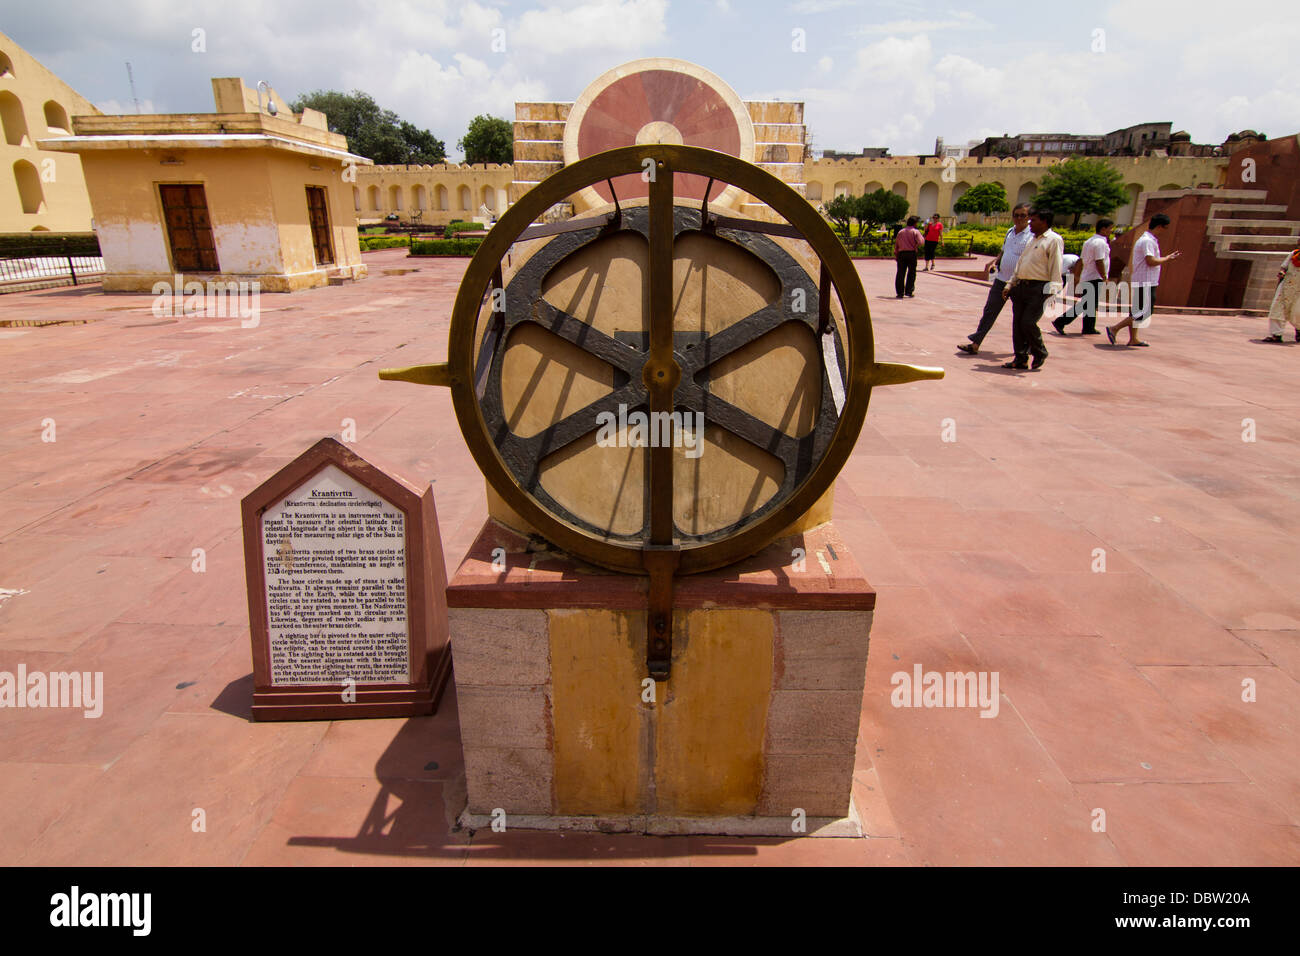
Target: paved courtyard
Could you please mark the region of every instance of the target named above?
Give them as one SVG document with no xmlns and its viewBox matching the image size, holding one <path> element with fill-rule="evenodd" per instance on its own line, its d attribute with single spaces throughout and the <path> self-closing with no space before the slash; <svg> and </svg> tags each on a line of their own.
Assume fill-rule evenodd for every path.
<svg viewBox="0 0 1300 956">
<path fill-rule="evenodd" d="M 1300 849 L 1300 344 L 1264 345 L 1260 318 L 1156 315 L 1144 350 L 1110 347 L 1104 337 L 1044 337 L 1052 355 L 1039 373 L 1009 372 L 1010 308 L 976 358 L 953 349 L 975 325 L 985 288 L 922 272 L 915 300 L 894 300 L 892 262 L 859 263 L 871 304 L 879 359 L 947 367 L 946 380 L 877 390 L 858 446 L 836 485 L 836 524 L 879 594 L 862 711 L 858 781 L 868 839 L 649 837 L 451 830 L 447 816 L 464 787 L 454 689 L 433 718 L 254 725 L 249 719 L 252 683 L 239 499 L 316 440 L 355 421 L 358 453 L 372 453 L 433 484 L 450 575 L 487 514 L 483 483 L 458 432 L 447 391 L 378 381 L 379 367 L 444 360 L 451 303 L 467 260 L 407 259 L 402 249 L 366 254 L 372 277 L 358 284 L 262 298 L 260 324 L 244 329 L 238 319 L 154 316 L 150 295 L 105 295 L 94 286 L 0 296 L 0 321 L 89 320 L 83 324 L 0 328 L 0 671 L 103 671 L 103 716 L 58 709 L 0 710 L 0 864 L 492 864 L 496 863 L 755 864 L 1297 865 Z M 998 672 L 1000 710 L 893 708 L 891 674 L 922 669 Z"/>
</svg>

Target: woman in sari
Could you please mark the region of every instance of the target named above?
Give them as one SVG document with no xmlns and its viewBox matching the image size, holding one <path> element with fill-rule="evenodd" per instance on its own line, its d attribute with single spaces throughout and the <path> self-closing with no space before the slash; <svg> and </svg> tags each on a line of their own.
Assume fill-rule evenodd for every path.
<svg viewBox="0 0 1300 956">
<path fill-rule="evenodd" d="M 1268 314 L 1269 322 L 1269 334 L 1263 341 L 1281 343 L 1286 323 L 1290 323 L 1295 330 L 1295 340 L 1300 342 L 1300 247 L 1291 253 L 1279 274 L 1279 284 Z"/>
</svg>

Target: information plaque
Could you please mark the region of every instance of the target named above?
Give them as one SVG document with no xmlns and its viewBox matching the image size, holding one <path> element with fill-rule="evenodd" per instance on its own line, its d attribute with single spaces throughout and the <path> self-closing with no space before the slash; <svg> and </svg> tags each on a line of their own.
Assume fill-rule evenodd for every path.
<svg viewBox="0 0 1300 956">
<path fill-rule="evenodd" d="M 398 475 L 374 466 L 334 439 L 326 437 L 243 499 L 242 512 L 254 673 L 254 720 L 279 720 L 409 716 L 433 713 L 450 670 L 445 593 L 445 568 L 431 487 L 421 490 Z"/>
</svg>

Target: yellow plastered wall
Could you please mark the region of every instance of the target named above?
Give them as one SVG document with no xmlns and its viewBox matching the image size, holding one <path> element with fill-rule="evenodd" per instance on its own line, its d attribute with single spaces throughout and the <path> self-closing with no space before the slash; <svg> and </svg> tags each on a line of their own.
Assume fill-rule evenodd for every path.
<svg viewBox="0 0 1300 956">
<path fill-rule="evenodd" d="M 356 266 L 360 264 L 360 252 L 355 218 L 352 211 L 350 184 L 342 182 L 342 166 L 334 161 L 289 154 L 272 153 L 267 161 L 275 219 L 279 227 L 281 256 L 287 272 L 292 275 L 303 275 L 324 267 L 316 262 L 310 226 L 306 186 L 322 187 L 326 192 L 335 267 Z"/>
<path fill-rule="evenodd" d="M 756 812 L 762 788 L 767 710 L 771 692 L 774 633 L 774 612 L 748 609 L 707 609 L 675 612 L 672 680 L 653 685 L 657 700 L 652 704 L 643 700 L 645 612 L 581 609 L 548 611 L 552 681 L 556 811 L 561 815 L 658 813 L 685 816 L 751 815 Z"/>
<path fill-rule="evenodd" d="M 499 217 L 507 206 L 513 172 L 509 164 L 446 164 L 401 166 L 387 165 L 361 166 L 356 170 L 355 195 L 349 190 L 348 207 L 357 221 L 375 224 L 394 212 L 406 223 L 413 209 L 422 209 L 420 223 L 426 225 L 445 225 L 454 220 L 471 221 L 481 217 L 479 206 L 485 204 Z M 462 189 L 468 190 L 468 205 L 463 200 Z"/>
<path fill-rule="evenodd" d="M 263 291 L 288 291 L 326 284 L 329 267 L 316 265 L 308 221 L 306 185 L 322 185 L 328 192 L 335 265 L 361 268 L 355 223 L 343 204 L 345 194 L 333 164 L 298 155 L 277 155 L 268 150 L 219 147 L 214 149 L 165 151 L 155 149 L 90 151 L 82 156 L 105 260 L 105 290 L 149 290 L 157 280 L 170 280 L 174 272 L 158 186 L 167 183 L 203 184 L 221 276 L 257 279 Z"/>
<path fill-rule="evenodd" d="M 8 36 L 0 32 L 0 113 L 6 135 L 0 135 L 0 232 L 11 233 L 45 230 L 53 232 L 88 232 L 91 228 L 92 209 L 78 155 L 39 149 L 38 140 L 70 134 L 71 126 L 59 127 L 47 122 L 46 104 L 54 104 L 50 111 L 53 116 L 66 116 L 70 125 L 72 116 L 99 113 L 94 106 L 36 60 Z M 41 200 L 37 211 L 26 213 L 14 164 L 31 164 L 38 178 Z M 19 140 L 13 144 L 8 141 L 11 137 Z"/>
</svg>

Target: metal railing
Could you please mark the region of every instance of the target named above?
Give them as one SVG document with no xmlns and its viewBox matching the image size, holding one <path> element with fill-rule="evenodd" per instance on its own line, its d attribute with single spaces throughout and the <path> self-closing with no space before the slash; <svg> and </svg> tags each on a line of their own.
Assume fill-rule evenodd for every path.
<svg viewBox="0 0 1300 956">
<path fill-rule="evenodd" d="M 73 256 L 0 259 L 0 294 L 55 286 L 66 283 L 74 286 L 92 279 L 98 281 L 104 273 L 103 257 Z"/>
<path fill-rule="evenodd" d="M 101 279 L 105 270 L 97 239 L 93 234 L 20 234 L 0 236 L 0 293 L 24 291 L 70 284 L 74 286 Z"/>
</svg>

